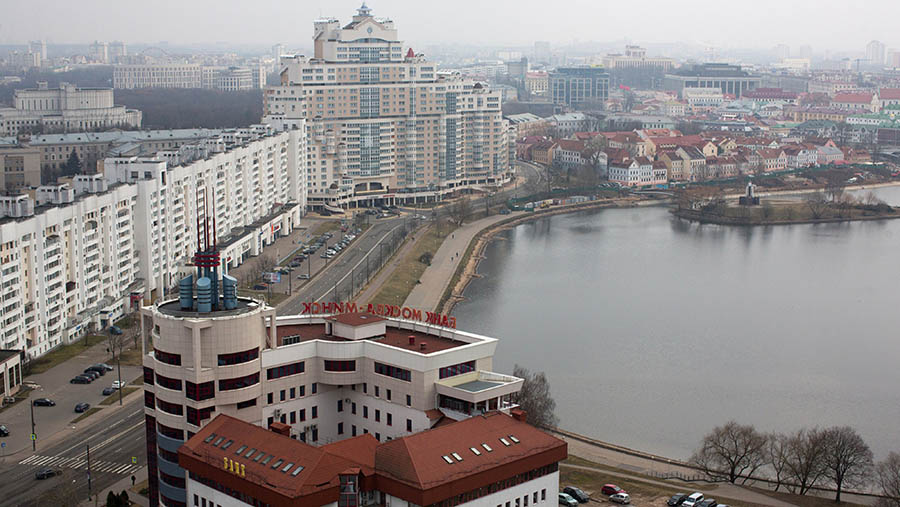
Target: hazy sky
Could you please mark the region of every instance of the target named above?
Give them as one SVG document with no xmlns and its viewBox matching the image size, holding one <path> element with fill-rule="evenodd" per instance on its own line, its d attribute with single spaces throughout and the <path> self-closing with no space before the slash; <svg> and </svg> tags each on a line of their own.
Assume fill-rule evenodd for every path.
<svg viewBox="0 0 900 507">
<path fill-rule="evenodd" d="M 579 41 L 612 41 L 627 38 L 640 44 L 684 41 L 724 47 L 770 48 L 781 42 L 794 46 L 809 44 L 817 51 L 828 49 L 862 50 L 870 39 L 879 39 L 890 47 L 900 47 L 900 35 L 895 26 L 900 16 L 900 0 L 752 0 L 740 2 L 718 2 L 707 0 L 646 0 L 638 1 L 578 0 L 444 0 L 371 0 L 368 4 L 377 16 L 391 17 L 399 28 L 401 38 L 409 44 L 462 42 L 467 44 L 529 45 L 536 40 L 548 40 L 558 45 Z M 196 43 L 273 44 L 280 41 L 292 47 L 309 46 L 313 18 L 331 15 L 346 23 L 360 4 L 360 0 L 144 0 L 0 0 L 0 43 L 20 43 L 40 37 L 52 43 L 83 43 L 95 40 L 123 40 L 129 43 L 168 41 L 172 43 Z"/>
</svg>

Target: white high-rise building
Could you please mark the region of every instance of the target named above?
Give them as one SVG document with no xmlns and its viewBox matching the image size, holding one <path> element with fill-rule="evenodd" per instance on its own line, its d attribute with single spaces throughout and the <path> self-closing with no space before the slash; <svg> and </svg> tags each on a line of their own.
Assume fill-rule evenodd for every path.
<svg viewBox="0 0 900 507">
<path fill-rule="evenodd" d="M 885 62 L 886 45 L 876 40 L 871 40 L 866 47 L 866 58 L 871 65 L 879 66 L 883 66 Z"/>
<path fill-rule="evenodd" d="M 493 186 L 509 178 L 511 140 L 507 122 L 501 117 L 501 91 L 489 89 L 485 84 L 461 78 L 458 73 L 438 72 L 436 66 L 410 49 L 404 50 L 392 20 L 374 17 L 364 4 L 349 24 L 343 25 L 336 19 L 327 18 L 314 21 L 314 57 L 282 57 L 281 84 L 265 88 L 263 121 L 279 128 L 291 128 L 299 119 L 307 121 L 309 136 L 309 198 L 312 206 L 337 206 L 430 200 L 460 187 Z"/>
</svg>

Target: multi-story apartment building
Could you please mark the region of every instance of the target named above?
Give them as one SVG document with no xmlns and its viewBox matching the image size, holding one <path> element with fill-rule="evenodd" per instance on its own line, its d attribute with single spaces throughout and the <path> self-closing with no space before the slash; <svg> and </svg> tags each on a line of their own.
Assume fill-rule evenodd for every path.
<svg viewBox="0 0 900 507">
<path fill-rule="evenodd" d="M 134 300 L 164 295 L 187 268 L 199 236 L 216 234 L 223 247 L 222 272 L 261 252 L 262 248 L 298 224 L 305 205 L 305 135 L 301 129 L 277 133 L 264 125 L 222 133 L 176 150 L 161 150 L 151 157 L 117 157 L 104 160 L 103 174 L 79 175 L 70 180 L 38 188 L 33 196 L 0 197 L 0 233 L 3 303 L 0 313 L 0 348 L 24 349 L 31 358 L 82 335 L 89 322 L 103 326 L 123 313 Z M 197 227 L 199 220 L 208 217 L 215 228 Z"/>
<path fill-rule="evenodd" d="M 723 94 L 730 94 L 740 98 L 745 91 L 759 88 L 761 81 L 761 77 L 752 75 L 737 65 L 714 63 L 704 63 L 680 68 L 665 75 L 663 89 L 677 92 L 679 98 L 683 98 L 683 93 L 686 88 L 720 88 Z"/>
<path fill-rule="evenodd" d="M 41 185 L 40 156 L 40 150 L 34 147 L 23 147 L 19 145 L 7 145 L 0 140 L 0 189 L 14 194 L 23 188 L 34 187 Z"/>
<path fill-rule="evenodd" d="M 275 318 L 274 310 L 251 299 L 211 296 L 220 303 L 220 309 L 199 313 L 199 302 L 211 280 L 205 276 L 197 281 L 195 298 L 190 277 L 180 284 L 179 297 L 142 308 L 143 353 L 147 450 L 152 499 L 168 506 L 185 502 L 185 476 L 176 454 L 180 446 L 219 413 L 267 427 L 282 425 L 286 434 L 303 442 L 320 445 L 370 433 L 378 441 L 388 441 L 435 427 L 438 423 L 464 419 L 485 412 L 514 408 L 509 398 L 521 388 L 522 379 L 490 372 L 497 339 L 427 323 L 431 320 L 453 326 L 443 315 L 433 319 L 416 310 L 377 306 L 356 309 L 354 304 L 311 304 L 307 314 Z M 222 278 L 222 285 L 236 284 L 235 279 Z"/>
<path fill-rule="evenodd" d="M 627 45 L 624 53 L 608 54 L 602 60 L 604 66 L 608 69 L 613 87 L 621 85 L 651 89 L 659 88 L 665 73 L 670 71 L 674 65 L 674 59 L 663 57 L 648 57 L 644 48 L 634 45 Z"/>
<path fill-rule="evenodd" d="M 321 19 L 314 22 L 314 57 L 282 57 L 281 84 L 265 89 L 263 121 L 279 128 L 291 128 L 299 120 L 307 120 L 309 136 L 309 199 L 312 206 L 409 201 L 434 198 L 462 187 L 494 185 L 508 178 L 510 139 L 506 122 L 502 119 L 500 91 L 491 90 L 484 84 L 461 78 L 457 73 L 439 73 L 434 65 L 409 49 L 404 53 L 392 20 L 374 17 L 365 5 L 343 28 L 337 19 Z"/>
<path fill-rule="evenodd" d="M 587 108 L 602 109 L 604 102 L 608 99 L 609 89 L 609 74 L 601 67 L 560 67 L 549 73 L 549 93 L 553 103 L 566 108 Z"/>
<path fill-rule="evenodd" d="M 215 89 L 225 91 L 238 91 L 263 88 L 266 83 L 266 69 L 264 65 L 237 66 L 213 66 L 196 63 L 166 63 L 162 64 L 136 64 L 115 66 L 113 72 L 113 87 L 117 89 L 158 88 L 194 88 Z"/>
<path fill-rule="evenodd" d="M 526 90 L 533 95 L 542 96 L 547 96 L 549 92 L 549 74 L 545 71 L 534 71 L 532 72 L 527 72 L 524 79 L 524 85 Z"/>
<path fill-rule="evenodd" d="M 3 293 L 3 307 L 0 316 L 0 340 L 3 348 L 24 350 L 29 358 L 34 358 L 82 333 L 89 320 L 98 319 L 102 324 L 122 314 L 129 304 L 127 299 L 138 276 L 138 258 L 134 245 L 136 190 L 135 186 L 121 185 L 107 188 L 101 175 L 80 175 L 71 184 L 42 187 L 37 190 L 37 205 L 27 196 L 2 197 L 5 218 L 0 218 L 0 256 L 2 263 L 0 277 Z"/>
<path fill-rule="evenodd" d="M 141 127 L 142 113 L 138 110 L 129 109 L 114 104 L 113 90 L 109 88 L 79 88 L 67 83 L 61 83 L 58 89 L 49 89 L 46 82 L 41 82 L 37 89 L 16 90 L 14 97 L 14 108 L 0 108 L 0 135 L 13 136 L 23 132 L 75 132 L 96 129 L 104 129 L 113 127 L 136 128 Z"/>
</svg>

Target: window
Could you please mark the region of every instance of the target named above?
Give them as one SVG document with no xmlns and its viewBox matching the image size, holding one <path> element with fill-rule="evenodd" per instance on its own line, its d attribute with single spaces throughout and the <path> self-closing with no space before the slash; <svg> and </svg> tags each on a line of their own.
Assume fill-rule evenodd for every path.
<svg viewBox="0 0 900 507">
<path fill-rule="evenodd" d="M 301 339 L 301 335 L 298 334 L 296 335 L 285 336 L 282 340 L 282 344 L 283 346 L 290 345 L 298 343 L 300 343 Z"/>
<path fill-rule="evenodd" d="M 375 361 L 374 366 L 375 373 L 395 378 L 409 382 L 411 381 L 411 372 L 408 370 L 394 366 L 384 364 Z"/>
<path fill-rule="evenodd" d="M 154 352 L 154 357 L 159 361 L 168 364 L 177 366 L 181 366 L 181 356 L 178 354 L 173 354 L 169 353 L 156 349 Z"/>
<path fill-rule="evenodd" d="M 351 428 L 351 436 L 353 436 L 353 437 L 357 436 L 357 427 L 354 425 L 352 425 Z"/>
<path fill-rule="evenodd" d="M 324 371 L 341 372 L 351 372 L 356 370 L 355 365 L 355 360 L 343 360 L 339 361 L 329 360 L 324 360 Z"/>
<path fill-rule="evenodd" d="M 376 422 L 380 422 L 380 414 L 381 414 L 379 409 L 376 409 L 375 412 L 375 420 Z"/>
<path fill-rule="evenodd" d="M 410 407 L 411 405 L 411 395 L 406 395 L 406 406 Z"/>
<path fill-rule="evenodd" d="M 305 395 L 305 385 L 300 385 L 299 388 L 299 395 L 300 397 L 304 397 Z"/>
<path fill-rule="evenodd" d="M 181 391 L 182 387 L 181 380 L 179 379 L 173 379 L 169 378 L 156 374 L 156 384 L 162 387 L 173 390 Z"/>
<path fill-rule="evenodd" d="M 337 431 L 338 435 L 343 435 L 343 422 L 339 422 L 337 426 Z"/>
<path fill-rule="evenodd" d="M 163 425 L 157 422 L 158 432 L 162 435 L 173 439 L 180 440 L 184 440 L 184 431 L 179 429 L 171 428 Z"/>
<path fill-rule="evenodd" d="M 213 381 L 197 384 L 187 381 L 185 383 L 186 397 L 196 401 L 200 401 L 214 398 L 214 385 Z"/>
<path fill-rule="evenodd" d="M 154 370 L 150 368 L 146 367 L 143 368 L 144 378 L 144 383 L 146 384 L 153 385 L 154 381 Z"/>
<path fill-rule="evenodd" d="M 156 399 L 157 407 L 164 412 L 168 413 L 168 414 L 180 416 L 183 415 L 183 405 L 171 403 L 161 399 Z"/>
<path fill-rule="evenodd" d="M 268 404 L 272 404 L 273 402 L 273 394 L 274 393 L 271 392 L 267 393 L 267 402 Z"/>
<path fill-rule="evenodd" d="M 299 418 L 300 422 L 304 422 L 306 419 L 306 411 L 305 409 L 301 409 L 300 411 L 299 409 Z"/>
<path fill-rule="evenodd" d="M 267 380 L 271 380 L 287 376 L 304 373 L 305 369 L 305 365 L 303 361 L 298 362 L 274 368 L 267 369 Z"/>
<path fill-rule="evenodd" d="M 411 419 L 407 419 L 406 422 L 406 431 L 408 432 L 412 432 L 412 421 Z"/>
<path fill-rule="evenodd" d="M 280 392 L 280 401 L 285 401 L 286 397 L 286 392 L 283 388 Z"/>
<path fill-rule="evenodd" d="M 337 412 L 342 412 L 343 410 L 343 401 L 344 400 L 340 399 L 338 400 L 337 401 Z"/>
<path fill-rule="evenodd" d="M 259 373 L 255 373 L 250 375 L 242 377 L 230 379 L 225 379 L 219 380 L 219 391 L 223 391 L 239 389 L 251 386 L 259 383 Z"/>
<path fill-rule="evenodd" d="M 363 416 L 364 418 L 368 418 L 368 407 L 364 405 L 363 408 Z"/>
<path fill-rule="evenodd" d="M 317 392 L 317 383 L 312 383 L 311 386 L 311 394 L 316 394 Z"/>
<path fill-rule="evenodd" d="M 355 402 L 351 402 L 351 413 L 354 415 L 356 415 L 357 411 L 356 404 Z"/>
<path fill-rule="evenodd" d="M 475 370 L 475 361 L 469 361 L 467 362 L 458 364 L 446 367 L 440 368 L 439 373 L 439 377 L 441 379 L 458 375 L 470 372 Z"/>
<path fill-rule="evenodd" d="M 391 389 L 386 389 L 386 399 L 390 402 L 392 398 L 392 394 Z"/>
<path fill-rule="evenodd" d="M 200 426 L 201 422 L 206 419 L 210 418 L 215 409 L 213 407 L 209 407 L 197 410 L 191 407 L 187 407 L 187 419 L 188 423 L 196 426 Z"/>
<path fill-rule="evenodd" d="M 144 395 L 145 399 L 145 407 L 153 409 L 154 407 L 155 409 L 155 396 L 153 392 L 145 391 Z"/>
<path fill-rule="evenodd" d="M 379 441 L 380 441 L 380 433 L 376 432 L 375 435 L 376 440 Z"/>
<path fill-rule="evenodd" d="M 380 390 L 379 386 L 375 386 L 375 397 L 379 397 L 380 395 Z"/>
<path fill-rule="evenodd" d="M 294 399 L 296 396 L 296 388 L 292 387 L 290 389 L 290 399 Z"/>
<path fill-rule="evenodd" d="M 317 406 L 313 406 L 311 410 L 311 418 L 313 419 L 317 418 Z"/>
<path fill-rule="evenodd" d="M 296 424 L 296 413 L 292 411 L 288 414 L 290 414 L 290 424 Z"/>
<path fill-rule="evenodd" d="M 224 366 L 240 364 L 248 362 L 258 358 L 259 356 L 259 348 L 255 348 L 246 351 L 227 354 L 218 354 L 218 366 Z"/>
<path fill-rule="evenodd" d="M 318 430 L 317 428 L 313 428 L 312 431 L 312 440 L 313 442 L 317 442 L 318 440 Z"/>
<path fill-rule="evenodd" d="M 392 426 L 392 414 L 390 413 L 386 413 L 386 417 L 387 417 L 386 421 L 388 426 Z"/>
<path fill-rule="evenodd" d="M 255 398 L 242 402 L 237 403 L 237 409 L 239 410 L 257 405 L 257 401 L 256 398 Z"/>
</svg>

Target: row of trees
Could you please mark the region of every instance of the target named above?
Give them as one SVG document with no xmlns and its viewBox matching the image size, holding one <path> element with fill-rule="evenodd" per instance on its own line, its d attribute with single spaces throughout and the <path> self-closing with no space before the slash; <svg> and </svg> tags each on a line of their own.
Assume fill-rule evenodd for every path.
<svg viewBox="0 0 900 507">
<path fill-rule="evenodd" d="M 761 433 L 751 425 L 743 425 L 730 421 L 705 435 L 698 450 L 690 457 L 690 462 L 702 470 L 712 479 L 745 483 L 752 480 L 764 479 L 773 482 L 777 492 L 783 485 L 792 493 L 804 495 L 815 487 L 832 486 L 836 491 L 835 501 L 839 503 L 843 489 L 874 484 L 880 488 L 889 505 L 900 506 L 900 453 L 891 453 L 887 459 L 875 465 L 870 448 L 852 426 L 839 426 L 824 428 L 804 428 L 789 434 L 775 433 L 769 434 Z"/>
</svg>

